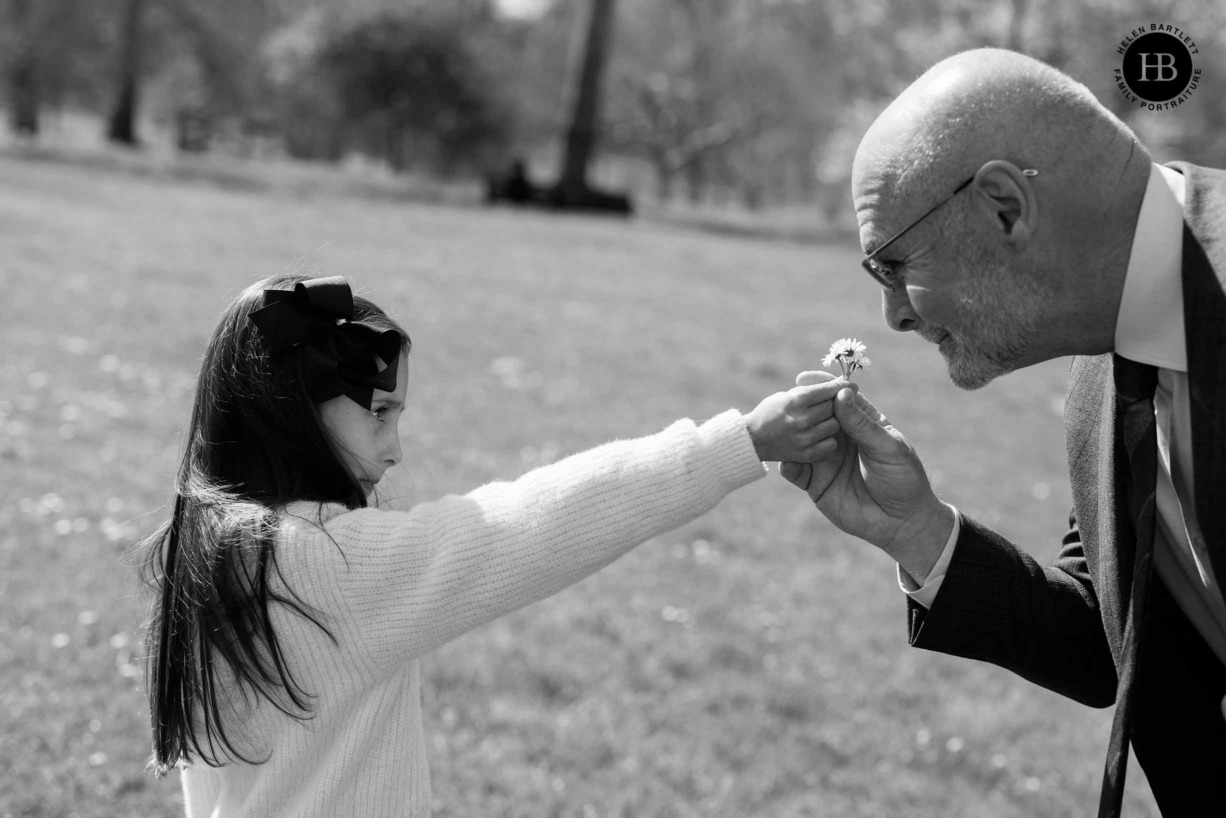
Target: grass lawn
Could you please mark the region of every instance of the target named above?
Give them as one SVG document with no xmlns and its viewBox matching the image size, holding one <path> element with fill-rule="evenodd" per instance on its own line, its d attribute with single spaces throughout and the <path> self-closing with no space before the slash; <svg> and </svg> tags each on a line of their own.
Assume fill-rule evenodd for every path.
<svg viewBox="0 0 1226 818">
<path fill-rule="evenodd" d="M 604 220 L 353 196 L 324 190 L 259 188 L 0 156 L 0 777 L 0 816 L 174 816 L 182 812 L 177 783 L 145 774 L 148 740 L 140 651 L 143 604 L 130 545 L 164 517 L 200 353 L 225 300 L 256 277 L 298 267 L 346 276 L 403 320 L 415 340 L 402 465 L 389 476 L 392 503 L 411 503 L 505 477 L 612 438 L 654 432 L 681 415 L 702 420 L 732 405 L 745 411 L 820 361 L 832 339 L 851 334 L 866 342 L 875 365 L 857 378 L 867 393 L 915 443 L 945 498 L 1050 559 L 1057 549 L 1069 505 L 1061 413 L 1066 363 L 1054 362 L 1012 375 L 973 395 L 954 389 L 934 348 L 883 326 L 876 288 L 858 268 L 855 241 L 816 245 L 699 233 L 647 220 Z M 424 660 L 425 711 L 438 816 L 1084 816 L 1095 803 L 1111 712 L 1085 709 L 992 667 L 908 648 L 903 603 L 889 559 L 834 529 L 791 487 L 774 475 L 730 497 L 705 518 L 650 543 L 582 584 L 452 643 Z M 1125 807 L 1131 818 L 1157 815 L 1134 762 Z"/>
</svg>

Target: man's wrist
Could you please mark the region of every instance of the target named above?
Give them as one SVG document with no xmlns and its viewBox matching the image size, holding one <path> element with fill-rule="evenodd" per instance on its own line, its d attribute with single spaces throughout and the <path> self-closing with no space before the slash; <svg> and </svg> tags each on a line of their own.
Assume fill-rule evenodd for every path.
<svg viewBox="0 0 1226 818">
<path fill-rule="evenodd" d="M 955 507 L 954 525 L 949 535 L 945 547 L 937 561 L 922 584 L 914 581 L 900 565 L 897 572 L 900 588 L 912 600 L 927 609 L 931 608 L 935 602 L 951 565 L 961 530 L 960 516 Z"/>
<path fill-rule="evenodd" d="M 935 505 L 914 523 L 901 529 L 895 539 L 895 545 L 889 550 L 893 558 L 920 587 L 925 584 L 933 568 L 945 550 L 957 519 L 957 511 L 950 505 L 938 500 Z"/>
</svg>

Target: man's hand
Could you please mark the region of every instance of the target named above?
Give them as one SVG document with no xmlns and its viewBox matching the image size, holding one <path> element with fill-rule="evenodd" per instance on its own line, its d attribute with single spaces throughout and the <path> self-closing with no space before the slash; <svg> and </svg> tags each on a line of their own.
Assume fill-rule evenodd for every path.
<svg viewBox="0 0 1226 818">
<path fill-rule="evenodd" d="M 909 442 L 866 398 L 850 389 L 839 389 L 833 402 L 834 416 L 839 424 L 839 456 L 812 463 L 787 462 L 780 465 L 781 475 L 808 493 L 820 511 L 842 530 L 878 546 L 889 554 L 921 585 L 944 548 L 954 524 L 954 510 L 935 496 L 922 464 Z M 827 373 L 806 372 L 797 377 L 797 384 L 821 383 L 825 385 L 840 383 Z"/>
<path fill-rule="evenodd" d="M 791 461 L 806 463 L 833 455 L 836 449 L 835 435 L 839 430 L 839 422 L 834 418 L 833 397 L 841 389 L 847 389 L 848 384 L 845 380 L 832 380 L 800 385 L 786 392 L 779 392 L 765 398 L 746 418 L 747 427 L 759 459 L 766 461 Z"/>
</svg>

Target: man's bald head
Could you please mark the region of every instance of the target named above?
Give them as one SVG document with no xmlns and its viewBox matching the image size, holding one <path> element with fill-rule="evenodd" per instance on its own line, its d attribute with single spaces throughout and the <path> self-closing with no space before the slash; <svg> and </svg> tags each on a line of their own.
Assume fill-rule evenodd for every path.
<svg viewBox="0 0 1226 818">
<path fill-rule="evenodd" d="M 1101 179 L 1104 164 L 1126 163 L 1128 154 L 1142 148 L 1130 130 L 1095 98 L 1085 86 L 1042 62 L 1012 51 L 981 49 L 953 56 L 932 67 L 898 96 L 870 127 L 859 146 L 853 166 L 853 188 L 872 179 L 884 184 L 890 198 L 926 200 L 943 195 L 989 159 L 1006 159 L 1021 166 L 1041 168 L 1041 173 L 1079 190 L 1114 183 L 1118 178 Z"/>
<path fill-rule="evenodd" d="M 926 72 L 889 105 L 864 135 L 852 167 L 853 192 L 863 248 L 874 253 L 874 276 L 896 284 L 882 301 L 887 324 L 940 344 L 956 383 L 975 387 L 1006 371 L 1065 354 L 1093 354 L 1110 349 L 1136 219 L 1150 173 L 1150 157 L 1133 133 L 1081 84 L 1050 66 L 1015 52 L 981 48 L 946 59 Z"/>
</svg>

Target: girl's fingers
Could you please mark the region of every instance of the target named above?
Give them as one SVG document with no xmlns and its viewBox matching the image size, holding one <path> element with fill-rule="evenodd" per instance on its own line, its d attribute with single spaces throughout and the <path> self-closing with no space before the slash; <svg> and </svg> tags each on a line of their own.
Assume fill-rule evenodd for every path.
<svg viewBox="0 0 1226 818">
<path fill-rule="evenodd" d="M 797 428 L 802 429 L 815 426 L 825 420 L 834 416 L 833 400 L 827 400 L 792 414 L 792 418 Z"/>
<path fill-rule="evenodd" d="M 836 418 L 832 417 L 812 425 L 796 435 L 796 441 L 803 446 L 810 446 L 832 436 L 838 432 L 840 427 Z"/>
<path fill-rule="evenodd" d="M 806 462 L 811 462 L 823 459 L 834 453 L 838 447 L 838 442 L 836 437 L 830 436 L 823 439 L 805 449 L 804 454 Z"/>
<path fill-rule="evenodd" d="M 806 386 L 836 380 L 838 376 L 822 371 L 805 371 L 798 374 L 796 381 L 797 386 Z"/>
<path fill-rule="evenodd" d="M 787 408 L 795 413 L 831 400 L 843 388 L 858 388 L 853 384 L 849 384 L 845 381 L 838 379 L 809 385 L 799 386 L 792 389 Z"/>
</svg>

